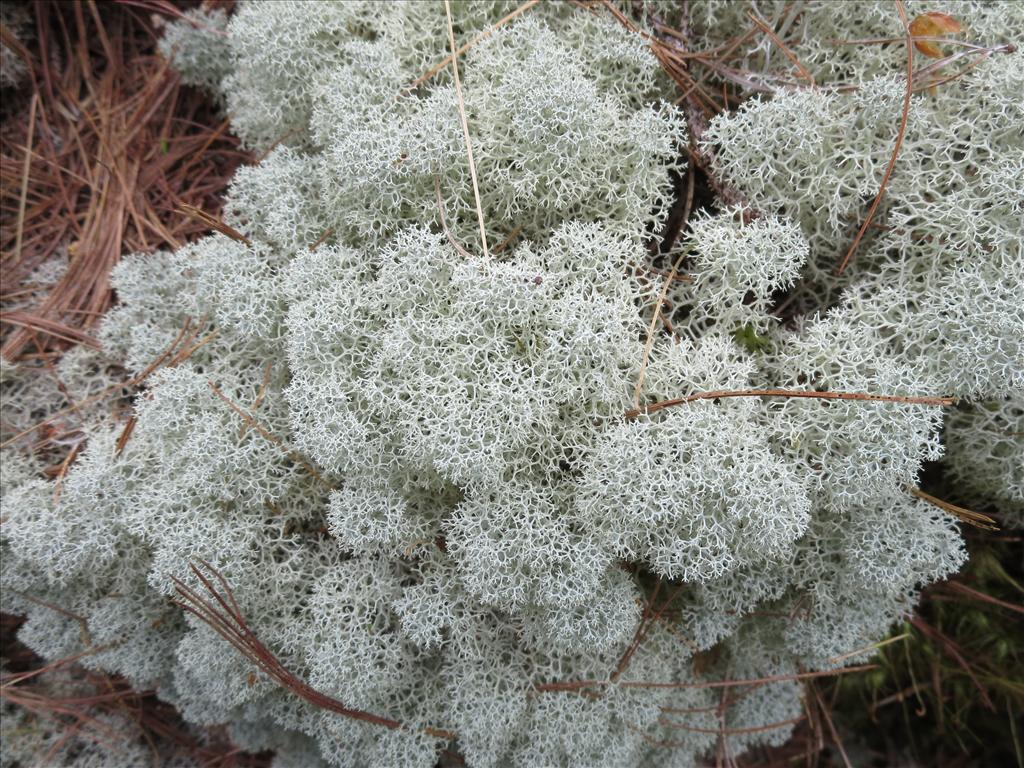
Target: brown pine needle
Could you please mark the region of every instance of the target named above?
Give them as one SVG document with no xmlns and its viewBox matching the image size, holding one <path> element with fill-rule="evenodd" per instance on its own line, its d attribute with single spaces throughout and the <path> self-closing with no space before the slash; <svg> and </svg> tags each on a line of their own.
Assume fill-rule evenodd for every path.
<svg viewBox="0 0 1024 768">
<path fill-rule="evenodd" d="M 176 212 L 183 202 L 215 213 L 234 169 L 245 157 L 225 128 L 213 128 L 208 103 L 200 94 L 187 92 L 164 60 L 154 54 L 154 30 L 151 22 L 122 5 L 90 2 L 29 6 L 36 17 L 31 55 L 0 27 L 0 35 L 25 62 L 33 85 L 31 99 L 5 123 L 4 152 L 0 160 L 3 205 L 0 213 L 3 271 L 1 281 L 14 287 L 66 247 L 72 257 L 63 275 L 42 291 L 28 313 L 87 333 L 115 299 L 108 275 L 124 253 L 177 246 L 208 225 Z M 58 352 L 79 341 L 72 335 L 55 336 L 37 324 L 3 329 L 3 354 L 9 361 L 38 351 Z"/>
<path fill-rule="evenodd" d="M 915 487 L 908 488 L 911 494 L 931 504 L 956 517 L 963 522 L 983 530 L 999 531 L 998 523 L 991 517 L 953 504 L 926 493 Z"/>
<path fill-rule="evenodd" d="M 241 418 L 250 427 L 264 438 L 278 447 L 291 459 L 301 466 L 320 483 L 331 489 L 337 489 L 337 485 L 323 477 L 310 462 L 297 452 L 287 447 L 283 441 L 261 425 L 250 413 L 226 396 L 213 381 L 208 381 L 209 386 L 216 396 Z"/>
<path fill-rule="evenodd" d="M 804 720 L 805 716 L 801 715 L 796 717 L 763 725 L 738 728 L 704 728 L 662 719 L 657 720 L 659 725 L 670 728 L 675 728 L 692 732 L 725 735 L 734 735 L 759 733 L 781 728 L 798 723 Z M 676 743 L 667 743 L 660 746 L 676 746 Z M 688 742 L 681 742 L 679 746 L 690 746 Z"/>
<path fill-rule="evenodd" d="M 208 599 L 172 575 L 172 581 L 181 599 L 174 602 L 209 626 L 277 684 L 316 707 L 350 718 L 396 730 L 418 731 L 439 739 L 453 740 L 457 737 L 452 731 L 433 727 L 411 728 L 397 720 L 347 706 L 342 702 L 313 688 L 289 671 L 269 648 L 261 642 L 244 617 L 225 578 L 208 563 L 200 561 L 203 569 L 191 564 L 190 570 L 213 600 Z M 205 574 L 204 570 L 214 578 L 221 589 Z"/>
<path fill-rule="evenodd" d="M 623 416 L 627 419 L 632 419 L 642 415 L 648 415 L 667 408 L 699 400 L 709 400 L 739 397 L 777 397 L 882 402 L 938 406 L 949 406 L 955 404 L 955 399 L 950 397 L 914 396 L 903 396 L 842 392 L 765 389 L 763 390 L 729 390 L 701 392 L 679 398 L 662 401 L 628 411 Z"/>
<path fill-rule="evenodd" d="M 211 228 L 227 236 L 232 239 L 243 243 L 248 246 L 252 245 L 251 240 L 243 234 L 226 223 L 191 205 L 183 204 L 177 208 L 177 211 L 205 224 Z"/>
<path fill-rule="evenodd" d="M 184 346 L 172 359 L 167 365 L 167 367 L 174 367 L 181 364 L 195 353 L 199 349 L 207 344 L 218 336 L 219 331 L 214 330 L 195 343 L 188 346 Z M 199 326 L 196 330 L 196 335 L 198 335 Z"/>
<path fill-rule="evenodd" d="M 438 210 L 441 227 L 450 243 L 456 250 L 459 254 L 468 259 L 472 258 L 471 254 L 457 241 L 447 224 L 445 209 L 440 187 L 440 177 L 434 176 L 435 190 L 438 206 Z"/>
<path fill-rule="evenodd" d="M 852 768 L 849 758 L 845 750 L 830 713 L 813 684 L 809 684 L 807 687 L 812 694 L 830 732 L 833 743 L 836 747 L 842 759 L 845 768 Z"/>
<path fill-rule="evenodd" d="M 612 682 L 617 680 L 626 669 L 632 657 L 642 640 L 651 617 L 652 607 L 663 585 L 663 580 L 660 576 L 649 599 L 645 600 L 644 611 L 630 644 L 622 655 L 611 677 Z"/>
<path fill-rule="evenodd" d="M 816 82 L 813 76 L 805 67 L 796 56 L 777 35 L 771 26 L 753 12 L 748 10 L 747 15 L 775 44 L 798 70 L 800 76 L 807 80 L 812 86 L 816 86 Z"/>
<path fill-rule="evenodd" d="M 668 278 L 663 282 L 648 329 L 639 372 L 634 390 L 633 410 L 639 412 L 640 408 L 640 400 L 646 373 L 646 369 L 655 338 L 654 330 L 661 316 L 662 307 L 665 302 L 668 290 L 675 280 L 679 268 L 684 258 L 688 255 L 685 250 L 675 259 Z"/>
<path fill-rule="evenodd" d="M 488 28 L 460 47 L 453 55 L 449 55 L 411 83 L 405 90 L 412 90 L 432 78 L 443 69 L 474 46 L 488 37 L 501 27 L 537 4 L 541 0 L 528 0 Z"/>
<path fill-rule="evenodd" d="M 534 689 L 539 692 L 572 691 L 588 688 L 616 685 L 621 687 L 660 688 L 670 689 L 675 688 L 724 688 L 753 685 L 762 685 L 778 682 L 836 676 L 870 670 L 879 667 L 875 664 L 865 664 L 833 670 L 777 675 L 749 679 L 719 680 L 683 683 L 665 682 L 628 681 L 615 683 L 609 680 L 590 680 L 535 684 Z"/>
<path fill-rule="evenodd" d="M 126 381 L 112 385 L 82 401 L 62 409 L 16 434 L 1 444 L 0 448 L 4 448 L 14 443 L 33 432 L 37 429 L 50 423 L 63 416 L 77 411 L 86 406 L 100 401 L 114 392 L 132 388 L 142 383 L 155 371 L 161 366 L 188 333 L 191 322 L 190 318 L 186 318 L 184 325 L 175 338 L 162 353 L 141 372 L 136 376 Z"/>
<path fill-rule="evenodd" d="M 912 96 L 914 88 L 914 71 L 913 66 L 914 40 L 902 0 L 895 0 L 896 7 L 906 31 L 905 37 L 907 53 L 906 84 L 901 117 L 895 144 L 877 193 L 859 230 L 845 255 L 837 267 L 837 274 L 842 274 L 849 263 L 874 217 L 890 179 L 900 150 L 902 146 L 907 127 Z"/>
<path fill-rule="evenodd" d="M 99 342 L 94 338 L 85 332 L 61 322 L 37 315 L 17 310 L 0 313 L 0 322 L 32 330 L 37 330 L 54 337 L 76 344 L 83 344 L 96 349 L 100 348 Z"/>
<path fill-rule="evenodd" d="M 1024 605 L 1016 604 L 996 598 L 992 596 L 978 591 L 958 581 L 950 581 L 944 585 L 946 589 L 953 591 L 959 592 L 975 600 L 998 606 L 1016 613 L 1024 614 Z"/>
<path fill-rule="evenodd" d="M 53 495 L 53 502 L 55 505 L 59 502 L 63 481 L 70 466 L 81 451 L 83 443 L 78 441 L 71 449 L 61 464 L 55 481 L 55 485 Z"/>
<path fill-rule="evenodd" d="M 450 4 L 450 0 L 444 0 L 445 6 L 450 47 L 452 54 L 452 66 L 455 86 L 464 138 L 465 141 L 480 232 L 483 256 L 489 259 L 489 255 L 483 214 L 468 122 L 459 74 Z"/>
<path fill-rule="evenodd" d="M 264 399 L 269 385 L 273 364 L 273 360 L 266 364 L 262 381 L 250 410 L 255 413 L 258 410 Z M 248 424 L 243 424 L 239 433 L 239 439 L 243 439 L 248 428 Z"/>
<path fill-rule="evenodd" d="M 496 254 L 500 253 L 506 249 L 518 236 L 521 233 L 522 227 L 517 225 L 512 230 L 501 243 L 493 249 L 492 253 Z"/>
<path fill-rule="evenodd" d="M 313 252 L 329 238 L 334 232 L 333 227 L 328 227 L 309 247 L 310 252 Z"/>
<path fill-rule="evenodd" d="M 943 633 L 926 622 L 920 616 L 916 615 L 910 618 L 910 623 L 922 634 L 937 642 L 943 651 L 961 667 L 971 680 L 978 692 L 984 706 L 992 712 L 997 711 L 987 690 L 978 678 L 970 662 L 966 659 L 960 646 Z"/>
<path fill-rule="evenodd" d="M 134 430 L 137 423 L 137 416 L 133 413 L 127 421 L 123 430 L 116 443 L 115 456 L 120 456 L 127 444 Z"/>
</svg>

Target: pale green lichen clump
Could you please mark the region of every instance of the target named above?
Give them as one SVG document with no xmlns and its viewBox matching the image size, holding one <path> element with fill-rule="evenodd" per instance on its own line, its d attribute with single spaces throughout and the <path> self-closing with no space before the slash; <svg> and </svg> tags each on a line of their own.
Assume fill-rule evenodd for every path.
<svg viewBox="0 0 1024 768">
<path fill-rule="evenodd" d="M 112 275 L 120 302 L 102 325 L 103 353 L 69 353 L 58 369 L 66 388 L 5 367 L 4 439 L 79 396 L 82 451 L 56 490 L 19 442 L 4 451 L 2 554 L 3 609 L 28 616 L 19 638 L 48 660 L 83 650 L 82 618 L 96 647 L 81 663 L 156 690 L 194 725 L 226 724 L 241 748 L 276 751 L 274 766 L 433 766 L 443 748 L 459 751 L 469 766 L 690 766 L 723 742 L 728 753 L 785 741 L 802 710 L 800 683 L 790 678 L 757 687 L 719 715 L 719 692 L 702 681 L 791 675 L 863 660 L 892 623 L 910 614 L 920 587 L 957 571 L 966 557 L 955 519 L 911 494 L 923 462 L 943 458 L 943 409 L 919 403 L 741 397 L 700 400 L 627 419 L 643 367 L 639 406 L 705 392 L 779 388 L 965 399 L 945 428 L 949 470 L 972 500 L 1020 516 L 1022 476 L 1021 400 L 1024 388 L 1020 179 L 1024 170 L 1021 58 L 992 56 L 958 80 L 914 96 L 906 140 L 878 222 L 844 277 L 833 273 L 891 152 L 904 87 L 899 52 L 846 51 L 840 66 L 817 54 L 825 38 L 900 32 L 887 4 L 808 5 L 803 54 L 822 84 L 841 78 L 858 89 L 780 88 L 712 121 L 701 144 L 747 207 L 698 211 L 680 240 L 690 280 L 670 284 L 665 312 L 676 335 L 659 330 L 645 357 L 646 330 L 666 276 L 649 270 L 645 239 L 664 222 L 690 137 L 645 40 L 602 15 L 542 2 L 459 57 L 491 258 L 482 257 L 457 97 L 448 70 L 413 88 L 407 87 L 448 52 L 442 3 L 251 2 L 232 15 L 195 13 L 168 29 L 164 47 L 189 82 L 215 90 L 243 142 L 269 155 L 236 174 L 225 215 L 244 240 L 216 233 L 177 251 L 127 257 Z M 224 574 L 250 627 L 296 677 L 348 706 L 402 722 L 393 730 L 311 706 L 255 669 L 203 623 L 166 600 L 199 559 Z M 95 398 L 120 366 L 139 375 L 182 335 L 191 354 L 167 357 L 134 401 L 135 427 L 125 442 L 123 417 Z M 457 46 L 514 9 L 515 3 L 453 3 Z M 696 31 L 728 38 L 747 4 L 694 3 Z M 622 665 L 655 579 L 676 600 Z M 1010 6 L 976 7 L 979 29 L 1023 35 Z M 821 311 L 782 323 L 772 312 L 782 291 Z M 599 680 L 598 696 L 544 684 Z M 5 735 L 4 766 L 22 758 Z"/>
</svg>

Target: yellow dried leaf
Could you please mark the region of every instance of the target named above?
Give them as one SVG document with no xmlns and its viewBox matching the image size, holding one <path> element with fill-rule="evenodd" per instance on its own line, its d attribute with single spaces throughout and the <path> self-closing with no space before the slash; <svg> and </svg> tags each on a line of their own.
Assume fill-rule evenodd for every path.
<svg viewBox="0 0 1024 768">
<path fill-rule="evenodd" d="M 910 24 L 909 29 L 912 37 L 938 37 L 948 33 L 957 33 L 963 30 L 962 24 L 954 17 L 940 12 L 927 12 L 917 16 Z M 915 40 L 914 44 L 918 51 L 932 58 L 941 58 L 943 54 L 940 48 L 934 42 L 925 40 Z"/>
</svg>

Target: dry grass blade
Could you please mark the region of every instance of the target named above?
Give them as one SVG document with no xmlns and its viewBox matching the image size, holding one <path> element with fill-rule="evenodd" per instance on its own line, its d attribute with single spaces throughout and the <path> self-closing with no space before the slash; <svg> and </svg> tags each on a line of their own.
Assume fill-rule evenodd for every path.
<svg viewBox="0 0 1024 768">
<path fill-rule="evenodd" d="M 38 103 L 38 93 L 33 93 L 28 120 L 28 136 L 24 150 L 24 161 L 22 173 L 22 181 L 16 227 L 16 238 L 14 256 L 15 262 L 21 258 L 25 212 L 28 192 L 29 174 L 31 163 L 33 141 L 36 118 L 36 111 Z"/>
<path fill-rule="evenodd" d="M 467 153 L 475 204 L 477 213 L 483 254 L 485 258 L 489 258 L 489 253 L 481 201 L 466 111 L 459 74 L 450 4 L 450 0 L 444 0 L 445 6 L 449 41 L 452 54 L 452 66 L 455 86 L 460 116 Z"/>
<path fill-rule="evenodd" d="M 676 259 L 673 264 L 669 276 L 664 281 L 655 305 L 655 309 L 650 323 L 648 327 L 640 368 L 634 390 L 634 411 L 640 412 L 640 401 L 647 368 L 655 337 L 654 332 L 662 313 L 662 308 L 666 300 L 668 290 L 675 280 L 679 267 L 687 254 L 684 250 Z"/>
<path fill-rule="evenodd" d="M 902 0 L 894 0 L 906 33 L 905 39 L 907 52 L 906 83 L 901 116 L 894 147 L 877 193 L 860 228 L 845 255 L 837 267 L 837 274 L 842 274 L 852 258 L 871 223 L 878 208 L 890 179 L 899 153 L 902 146 L 908 123 L 911 100 L 914 88 L 914 71 L 913 66 L 914 42 L 905 8 Z"/>
<path fill-rule="evenodd" d="M 835 664 L 843 662 L 845 660 L 869 651 L 875 651 L 885 646 L 905 639 L 909 637 L 909 633 L 904 633 L 885 640 L 862 647 L 841 655 L 828 659 L 828 663 Z"/>
<path fill-rule="evenodd" d="M 171 578 L 181 599 L 173 602 L 208 625 L 276 683 L 314 706 L 354 719 L 392 729 L 417 730 L 439 739 L 455 740 L 455 734 L 447 730 L 429 727 L 418 729 L 411 729 L 397 720 L 347 706 L 342 702 L 313 688 L 287 670 L 274 653 L 261 642 L 246 621 L 225 578 L 208 563 L 201 562 L 202 569 L 192 564 L 190 569 L 212 601 L 175 577 Z"/>
</svg>

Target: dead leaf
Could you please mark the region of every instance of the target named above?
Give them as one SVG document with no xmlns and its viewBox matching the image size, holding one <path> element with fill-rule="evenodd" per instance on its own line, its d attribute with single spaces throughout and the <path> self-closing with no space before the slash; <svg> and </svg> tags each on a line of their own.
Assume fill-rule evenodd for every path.
<svg viewBox="0 0 1024 768">
<path fill-rule="evenodd" d="M 949 33 L 960 33 L 963 29 L 961 24 L 955 17 L 939 12 L 927 12 L 917 16 L 910 24 L 909 29 L 912 38 L 923 37 L 939 37 Z M 914 44 L 918 51 L 932 58 L 941 58 L 944 54 L 935 42 L 915 39 Z"/>
</svg>

